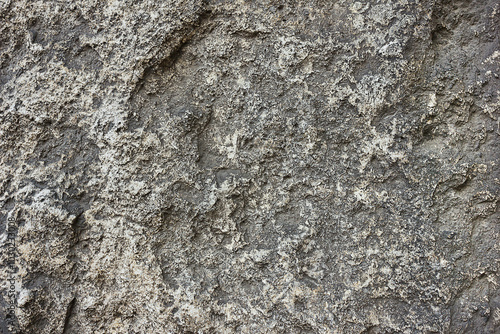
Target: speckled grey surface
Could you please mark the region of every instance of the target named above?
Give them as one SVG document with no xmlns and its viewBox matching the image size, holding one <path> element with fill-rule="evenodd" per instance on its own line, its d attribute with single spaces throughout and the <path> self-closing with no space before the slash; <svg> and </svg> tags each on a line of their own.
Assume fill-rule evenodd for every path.
<svg viewBox="0 0 500 334">
<path fill-rule="evenodd" d="M 189 0 L 97 1 L 0 0 L 0 290 L 0 328 L 8 334 L 6 318 L 9 284 L 7 220 L 15 221 L 16 263 L 15 327 L 26 333 L 500 333 L 499 128 L 499 48 L 500 6 L 497 0 L 455 1 L 435 0 L 339 1 L 211 1 Z"/>
</svg>

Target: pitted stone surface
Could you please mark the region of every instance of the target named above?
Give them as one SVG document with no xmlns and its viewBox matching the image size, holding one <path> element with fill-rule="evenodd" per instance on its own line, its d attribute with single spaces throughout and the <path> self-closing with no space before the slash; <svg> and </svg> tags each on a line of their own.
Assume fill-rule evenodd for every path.
<svg viewBox="0 0 500 334">
<path fill-rule="evenodd" d="M 7 220 L 16 221 L 16 320 L 21 333 L 497 333 L 500 329 L 499 134 L 499 50 L 500 5 L 495 0 L 281 1 L 276 0 L 62 1 L 4 0 L 0 2 L 0 236 L 0 328 L 8 334 L 5 318 L 8 290 Z"/>
</svg>

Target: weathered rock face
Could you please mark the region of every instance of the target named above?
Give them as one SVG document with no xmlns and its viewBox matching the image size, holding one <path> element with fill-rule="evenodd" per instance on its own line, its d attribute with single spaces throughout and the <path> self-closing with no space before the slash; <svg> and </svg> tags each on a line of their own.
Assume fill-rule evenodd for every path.
<svg viewBox="0 0 500 334">
<path fill-rule="evenodd" d="M 490 333 L 500 332 L 499 124 L 499 49 L 500 5 L 496 0 L 278 1 L 185 0 L 95 1 L 1 0 L 0 5 L 0 187 L 1 278 L 0 327 L 4 332 L 43 333 Z"/>
</svg>

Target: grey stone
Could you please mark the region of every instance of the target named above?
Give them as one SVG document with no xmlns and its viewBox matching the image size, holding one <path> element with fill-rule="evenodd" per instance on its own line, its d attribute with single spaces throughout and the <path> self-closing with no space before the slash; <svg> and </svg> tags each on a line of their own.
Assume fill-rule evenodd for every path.
<svg viewBox="0 0 500 334">
<path fill-rule="evenodd" d="M 0 329 L 5 332 L 47 333 L 500 333 L 499 125 L 499 48 L 500 6 L 496 0 L 279 1 L 181 0 L 104 1 L 0 0 Z M 8 329 L 9 279 L 15 277 L 15 324 Z M 9 252 L 9 227 L 14 230 L 16 254 Z M 15 269 L 8 265 L 15 255 Z"/>
</svg>

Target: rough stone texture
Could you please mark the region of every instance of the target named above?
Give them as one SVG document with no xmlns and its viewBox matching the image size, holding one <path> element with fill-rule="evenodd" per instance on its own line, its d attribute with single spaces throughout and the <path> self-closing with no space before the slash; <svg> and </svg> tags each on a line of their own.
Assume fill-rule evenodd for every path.
<svg viewBox="0 0 500 334">
<path fill-rule="evenodd" d="M 374 0 L 368 1 L 334 0 L 236 0 L 100 1 L 0 0 L 0 232 L 2 251 L 0 258 L 0 328 L 7 333 L 5 318 L 9 273 L 6 245 L 8 217 L 16 220 L 16 315 L 21 333 L 500 333 L 500 320 L 499 119 L 500 4 L 495 0 Z"/>
</svg>

